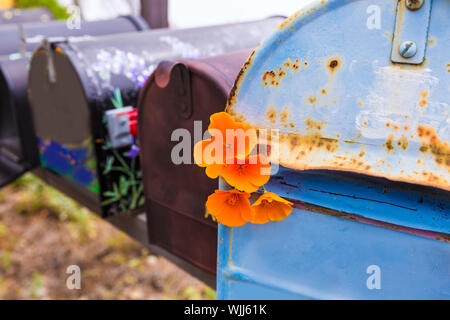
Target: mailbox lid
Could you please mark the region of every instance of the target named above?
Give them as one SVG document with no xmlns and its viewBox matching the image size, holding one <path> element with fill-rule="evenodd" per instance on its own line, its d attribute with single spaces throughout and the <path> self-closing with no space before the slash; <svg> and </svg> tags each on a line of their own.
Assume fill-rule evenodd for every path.
<svg viewBox="0 0 450 320">
<path fill-rule="evenodd" d="M 258 48 L 241 77 L 236 81 L 235 94 L 229 101 L 228 111 L 238 119 L 260 128 L 280 130 L 280 159 L 276 160 L 287 167 L 299 170 L 320 169 L 347 171 L 450 190 L 450 143 L 448 92 L 450 79 L 448 55 L 449 31 L 444 27 L 448 22 L 450 7 L 446 1 L 432 1 L 430 21 L 417 18 L 417 29 L 429 30 L 426 46 L 425 60 L 422 64 L 394 63 L 391 59 L 391 53 L 399 48 L 394 46 L 392 39 L 395 35 L 397 10 L 401 15 L 413 20 L 427 12 L 409 12 L 404 6 L 404 1 L 362 1 L 328 1 L 316 2 L 297 13 L 281 25 L 279 29 Z M 372 20 L 378 13 L 382 23 L 373 25 Z M 409 30 L 409 36 L 414 36 L 415 30 Z"/>
<path fill-rule="evenodd" d="M 140 95 L 138 111 L 139 117 L 139 136 L 141 148 L 141 165 L 143 172 L 144 189 L 149 236 L 149 241 L 211 273 L 216 274 L 217 224 L 206 215 L 205 203 L 208 196 L 218 188 L 217 181 L 210 179 L 204 174 L 204 170 L 192 164 L 192 152 L 177 153 L 184 158 L 174 159 L 173 149 L 183 141 L 171 139 L 175 130 L 183 130 L 188 147 L 192 150 L 196 139 L 201 140 L 203 132 L 207 129 L 210 115 L 224 110 L 229 91 L 237 74 L 251 52 L 245 51 L 196 60 L 190 59 L 167 61 L 161 63 L 146 83 Z"/>
</svg>

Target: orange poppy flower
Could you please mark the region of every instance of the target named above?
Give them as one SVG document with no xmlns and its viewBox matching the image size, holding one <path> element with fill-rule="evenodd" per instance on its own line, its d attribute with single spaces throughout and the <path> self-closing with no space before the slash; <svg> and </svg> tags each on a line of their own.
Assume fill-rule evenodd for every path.
<svg viewBox="0 0 450 320">
<path fill-rule="evenodd" d="M 250 194 L 241 192 L 234 190 L 226 191 L 216 190 L 215 193 L 209 196 L 206 205 L 209 212 L 221 223 L 230 227 L 237 227 L 245 225 L 248 222 L 242 218 L 250 215 L 250 202 L 249 200 Z"/>
<path fill-rule="evenodd" d="M 250 216 L 244 216 L 244 219 L 255 224 L 264 224 L 270 221 L 280 221 L 288 217 L 292 211 L 292 203 L 280 197 L 276 194 L 271 192 L 267 192 L 262 195 L 251 207 L 251 211 Z"/>
<path fill-rule="evenodd" d="M 270 164 L 266 157 L 262 155 L 252 155 L 244 160 L 235 159 L 234 164 L 225 164 L 221 170 L 222 176 L 228 184 L 239 190 L 250 193 L 257 191 L 262 186 L 268 182 L 270 178 Z M 243 161 L 243 165 L 239 163 Z"/>
<path fill-rule="evenodd" d="M 201 167 L 207 167 L 207 175 L 213 179 L 218 177 L 224 164 L 227 163 L 226 159 L 231 159 L 231 163 L 234 158 L 244 158 L 249 155 L 252 150 L 256 146 L 257 140 L 256 130 L 252 126 L 235 121 L 230 115 L 225 112 L 221 112 L 212 115 L 210 118 L 210 123 L 208 130 L 211 136 L 211 139 L 199 141 L 194 147 L 194 159 L 197 165 Z"/>
</svg>

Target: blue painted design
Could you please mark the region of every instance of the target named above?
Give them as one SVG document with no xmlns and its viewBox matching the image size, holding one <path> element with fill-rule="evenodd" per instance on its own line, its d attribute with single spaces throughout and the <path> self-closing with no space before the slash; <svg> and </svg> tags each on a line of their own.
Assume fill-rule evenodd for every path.
<svg viewBox="0 0 450 320">
<path fill-rule="evenodd" d="M 41 165 L 55 172 L 68 177 L 83 186 L 96 193 L 100 192 L 99 191 L 98 181 L 95 174 L 96 170 L 96 162 L 92 160 L 92 151 L 89 151 L 92 146 L 89 142 L 82 144 L 88 147 L 82 147 L 78 146 L 74 148 L 62 145 L 57 142 L 52 140 L 47 143 L 44 139 L 38 137 L 38 143 L 40 151 Z"/>
<path fill-rule="evenodd" d="M 84 185 L 88 185 L 92 183 L 95 177 L 92 171 L 84 167 L 75 167 L 73 170 L 73 176 L 75 180 L 79 183 Z"/>
<path fill-rule="evenodd" d="M 83 148 L 80 148 L 69 151 L 69 153 L 71 157 L 74 161 L 76 165 L 80 165 L 88 161 L 88 158 L 89 154 L 87 149 Z"/>
<path fill-rule="evenodd" d="M 60 173 L 65 174 L 69 173 L 71 169 L 71 159 L 69 154 L 65 148 L 56 143 L 52 141 L 48 146 L 46 146 L 42 154 L 43 160 L 46 163 L 48 167 Z M 43 145 L 42 142 L 39 144 Z"/>
</svg>

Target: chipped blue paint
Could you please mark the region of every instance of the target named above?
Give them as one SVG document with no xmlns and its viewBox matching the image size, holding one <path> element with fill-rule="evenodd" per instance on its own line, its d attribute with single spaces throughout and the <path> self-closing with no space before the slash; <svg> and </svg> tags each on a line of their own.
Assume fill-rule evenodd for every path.
<svg viewBox="0 0 450 320">
<path fill-rule="evenodd" d="M 293 169 L 329 169 L 355 172 L 399 181 L 415 183 L 450 190 L 450 107 L 448 99 L 450 84 L 448 45 L 450 41 L 450 33 L 447 27 L 450 8 L 448 1 L 434 1 L 430 22 L 428 43 L 425 62 L 421 65 L 396 64 L 391 61 L 392 38 L 395 27 L 397 1 L 340 0 L 314 4 L 303 10 L 280 30 L 267 39 L 258 47 L 248 68 L 240 81 L 236 95 L 228 109 L 235 117 L 259 128 L 279 129 L 282 139 L 279 144 L 281 158 L 273 160 Z M 380 29 L 367 29 L 367 21 L 372 13 L 366 13 L 370 6 L 380 8 Z M 431 133 L 426 137 L 420 130 Z M 332 148 L 326 148 L 331 142 Z"/>
<path fill-rule="evenodd" d="M 298 13 L 259 47 L 239 82 L 235 97 L 231 97 L 228 109 L 236 118 L 260 128 L 278 128 L 286 138 L 280 142 L 282 167 L 266 186 L 267 190 L 277 193 L 295 203 L 294 211 L 286 220 L 262 225 L 248 224 L 238 229 L 219 225 L 217 291 L 218 299 L 450 299 L 450 171 L 436 157 L 447 148 L 450 137 L 448 94 L 450 88 L 448 50 L 450 32 L 445 26 L 450 15 L 450 2 L 434 0 L 425 63 L 419 66 L 399 65 L 391 63 L 392 35 L 395 25 L 397 1 L 340 0 L 316 2 Z M 366 29 L 368 6 L 379 6 L 381 15 L 381 30 Z M 370 276 L 367 271 L 370 266 L 378 266 L 381 271 L 381 289 L 368 289 L 367 282 Z M 437 134 L 426 153 L 418 150 L 426 144 L 418 129 L 422 125 Z M 330 144 L 330 149 L 307 146 L 312 139 Z M 285 74 L 268 74 L 264 85 L 264 73 L 282 66 Z M 402 135 L 409 142 L 402 146 Z M 430 149 L 440 151 L 432 155 Z"/>
</svg>

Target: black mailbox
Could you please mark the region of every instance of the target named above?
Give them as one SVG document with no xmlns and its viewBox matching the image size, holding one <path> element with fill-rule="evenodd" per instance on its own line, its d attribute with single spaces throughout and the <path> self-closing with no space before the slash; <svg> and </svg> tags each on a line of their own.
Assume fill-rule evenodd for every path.
<svg viewBox="0 0 450 320">
<path fill-rule="evenodd" d="M 23 42 L 22 52 L 18 53 L 20 42 L 17 26 L 0 26 L 0 38 L 7 40 L 0 42 L 0 52 L 10 55 L 0 57 L 0 186 L 7 184 L 25 172 L 36 166 L 39 162 L 37 146 L 27 97 L 28 81 L 29 50 L 33 49 L 41 42 L 36 38 L 50 37 L 60 37 L 100 35 L 130 31 L 139 31 L 149 29 L 144 20 L 137 17 L 128 16 L 115 19 L 96 22 L 83 22 L 81 30 L 71 30 L 65 27 L 64 22 L 58 22 L 43 24 L 24 24 L 23 29 L 26 39 L 34 39 L 31 43 Z"/>
</svg>

